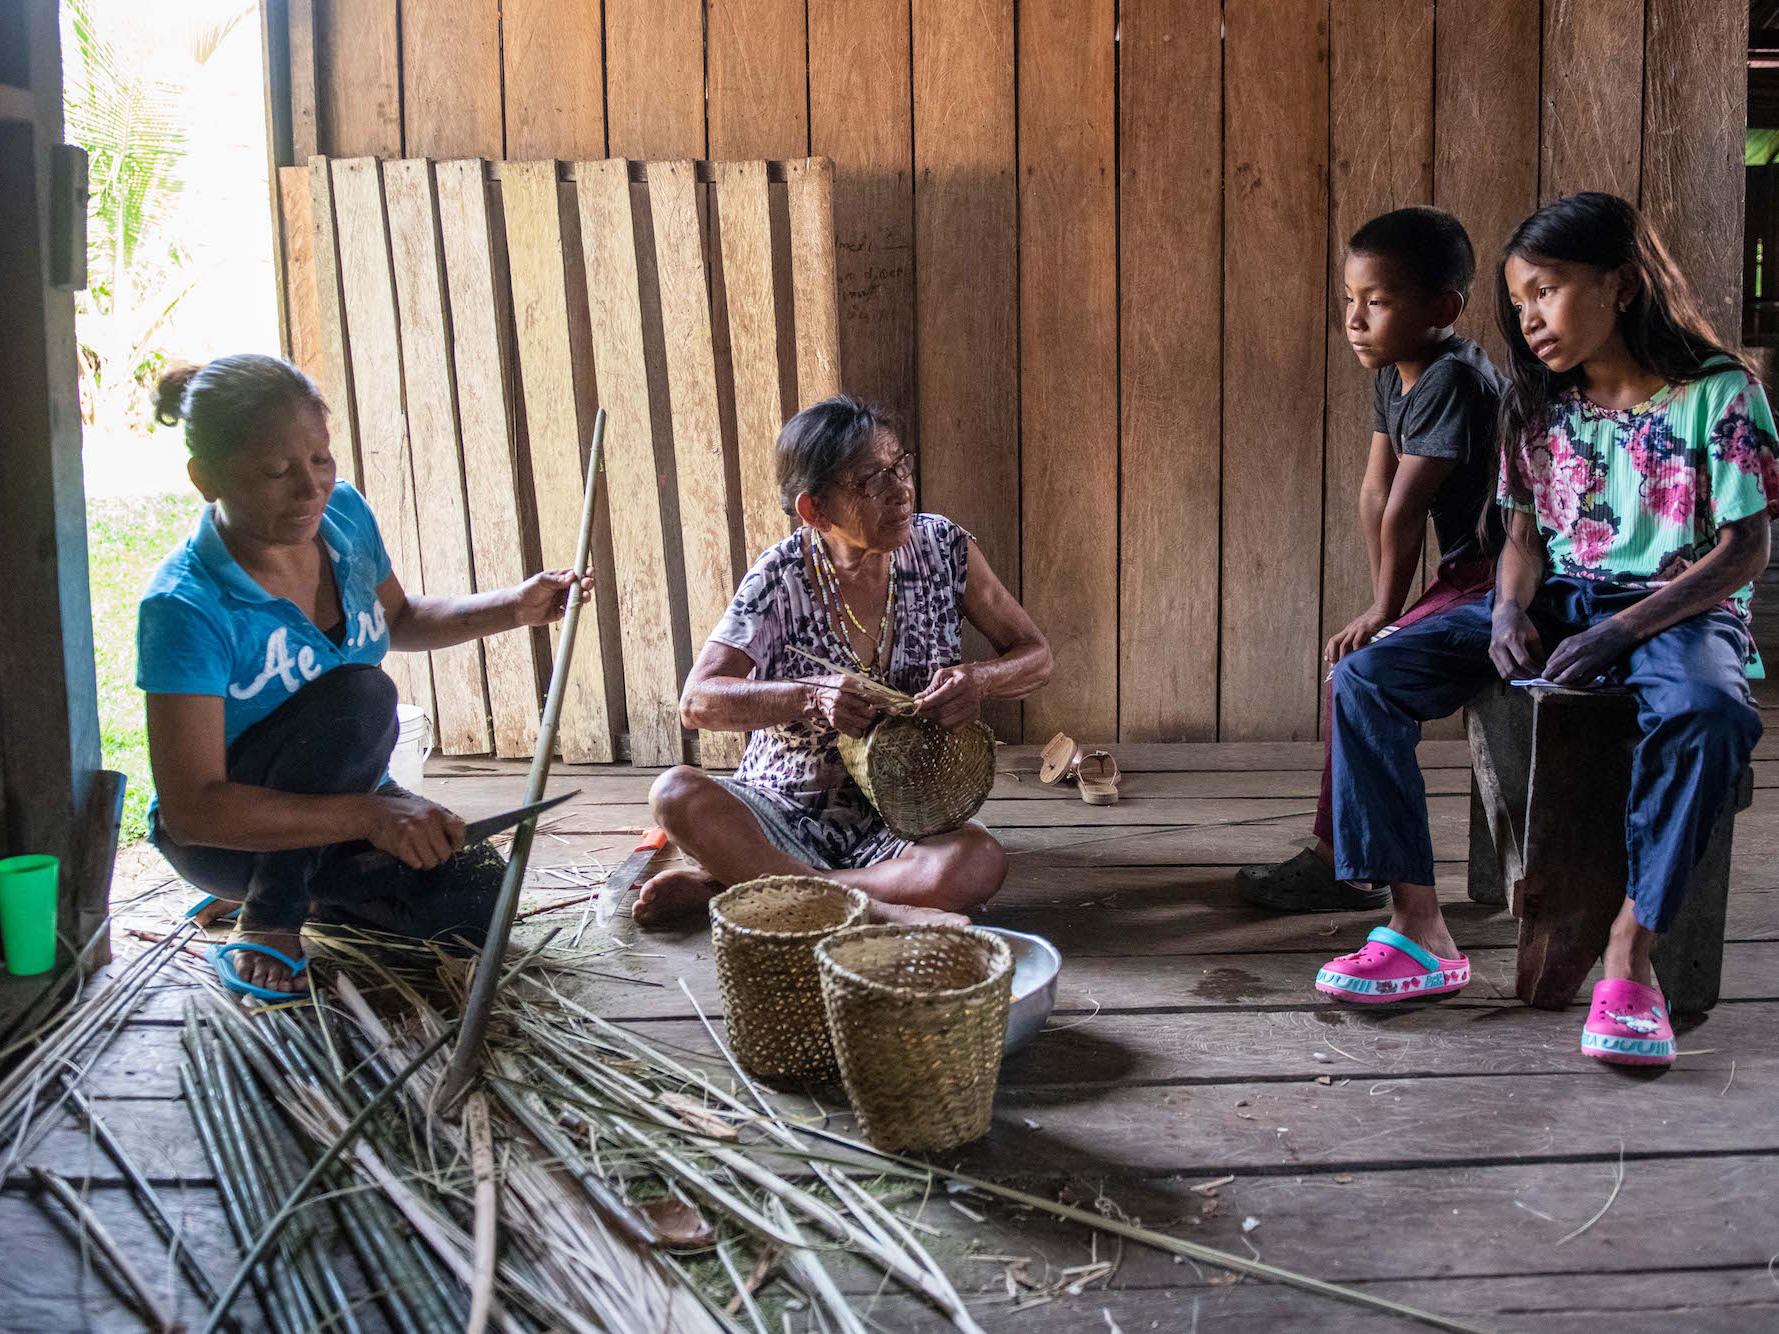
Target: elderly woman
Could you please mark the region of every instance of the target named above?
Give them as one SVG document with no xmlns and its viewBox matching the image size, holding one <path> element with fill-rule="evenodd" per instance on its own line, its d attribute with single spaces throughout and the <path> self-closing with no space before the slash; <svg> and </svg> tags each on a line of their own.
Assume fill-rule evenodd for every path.
<svg viewBox="0 0 1779 1334">
<path fill-rule="evenodd" d="M 820 875 L 864 890 L 882 920 L 956 922 L 995 893 L 1005 876 L 1005 853 L 979 823 L 910 843 L 893 835 L 843 767 L 837 738 L 864 735 L 881 710 L 852 677 L 825 674 L 805 653 L 915 695 L 920 716 L 951 727 L 976 719 L 985 698 L 1024 698 L 1048 681 L 1053 661 L 1046 640 L 992 570 L 973 538 L 949 519 L 914 511 L 914 461 L 879 412 L 849 397 L 834 397 L 802 411 L 784 426 L 776 446 L 781 502 L 801 527 L 757 560 L 688 676 L 680 708 L 687 727 L 752 733 L 734 778 L 714 778 L 686 765 L 664 772 L 650 793 L 655 819 L 698 867 L 665 871 L 644 884 L 632 913 L 639 925 L 652 926 L 704 905 L 727 885 L 766 875 Z M 983 633 L 999 655 L 990 661 L 963 664 L 959 631 L 965 619 Z"/>
<path fill-rule="evenodd" d="M 395 683 L 377 666 L 389 649 L 424 651 L 558 618 L 574 575 L 548 571 L 512 588 L 456 598 L 405 593 L 364 497 L 337 478 L 323 400 L 306 374 L 275 357 L 238 355 L 168 372 L 159 385 L 156 414 L 168 426 L 183 420 L 192 482 L 208 503 L 193 534 L 170 553 L 150 582 L 138 612 L 138 686 L 147 693 L 147 732 L 156 793 L 148 836 L 181 876 L 231 907 L 242 900 L 233 941 L 210 952 L 220 977 L 232 989 L 271 1000 L 307 987 L 299 933 L 310 914 L 411 936 L 479 941 L 486 932 L 504 865 L 487 847 L 462 848 L 463 821 L 389 781 L 387 766 L 397 734 Z M 363 867 L 361 855 L 375 848 L 389 855 L 384 866 Z"/>
</svg>

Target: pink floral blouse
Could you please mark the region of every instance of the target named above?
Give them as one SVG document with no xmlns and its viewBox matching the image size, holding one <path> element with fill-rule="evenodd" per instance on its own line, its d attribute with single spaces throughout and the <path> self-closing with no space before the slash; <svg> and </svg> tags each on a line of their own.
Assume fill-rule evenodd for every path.
<svg viewBox="0 0 1779 1334">
<path fill-rule="evenodd" d="M 1498 499 L 1506 507 L 1531 513 L 1546 540 L 1551 574 L 1651 588 L 1674 578 L 1713 547 L 1719 527 L 1762 512 L 1779 518 L 1779 463 L 1772 412 L 1760 383 L 1739 367 L 1729 367 L 1689 384 L 1668 384 L 1643 403 L 1625 410 L 1599 408 L 1573 387 L 1564 391 L 1519 441 L 1504 445 Z M 1752 585 L 1739 589 L 1724 606 L 1748 624 Z M 1749 639 L 1752 674 L 1760 674 Z"/>
</svg>

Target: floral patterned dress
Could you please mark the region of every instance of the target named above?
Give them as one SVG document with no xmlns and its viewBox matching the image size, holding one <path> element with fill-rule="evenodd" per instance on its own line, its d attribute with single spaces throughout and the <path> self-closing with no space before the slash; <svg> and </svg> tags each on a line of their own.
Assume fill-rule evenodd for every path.
<svg viewBox="0 0 1779 1334">
<path fill-rule="evenodd" d="M 1520 440 L 1504 445 L 1498 499 L 1504 506 L 1532 514 L 1546 542 L 1551 574 L 1636 588 L 1655 588 L 1673 579 L 1713 548 L 1720 527 L 1762 513 L 1779 518 L 1779 458 L 1771 409 L 1760 383 L 1738 366 L 1728 366 L 1690 384 L 1668 384 L 1646 401 L 1624 411 L 1598 407 L 1574 387 L 1565 390 Z M 1723 605 L 1749 628 L 1752 584 L 1737 590 Z M 1749 632 L 1746 660 L 1751 677 L 1764 675 Z"/>
<path fill-rule="evenodd" d="M 898 855 L 907 845 L 892 835 L 843 766 L 835 729 L 799 720 L 751 733 L 740 767 L 725 785 L 751 808 L 774 843 L 793 856 L 831 868 L 868 865 Z M 756 680 L 806 680 L 825 675 L 824 669 L 797 653 L 798 648 L 834 664 L 851 661 L 809 579 L 801 530 L 764 552 L 744 578 L 728 610 L 709 638 L 748 653 Z M 927 688 L 934 670 L 962 661 L 961 626 L 970 537 L 960 526 L 935 514 L 916 514 L 908 542 L 896 553 L 896 595 L 888 684 L 911 695 Z"/>
</svg>

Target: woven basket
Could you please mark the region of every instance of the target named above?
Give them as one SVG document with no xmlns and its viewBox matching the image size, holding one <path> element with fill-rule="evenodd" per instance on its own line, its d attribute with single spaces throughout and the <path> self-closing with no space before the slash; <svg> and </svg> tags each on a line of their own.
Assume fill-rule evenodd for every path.
<svg viewBox="0 0 1779 1334">
<path fill-rule="evenodd" d="M 832 1077 L 837 1070 L 822 1006 L 820 977 L 813 950 L 823 937 L 865 921 L 868 901 L 863 893 L 824 879 L 786 876 L 761 878 L 735 885 L 712 901 L 710 911 L 715 958 L 730 1042 L 737 1058 L 752 1073 L 761 1077 Z"/>
<path fill-rule="evenodd" d="M 964 927 L 861 926 L 827 938 L 816 947 L 825 1009 L 845 1088 L 866 1139 L 883 1149 L 943 1150 L 975 1139 L 988 1131 L 1004 1043 L 1011 986 L 1012 958 L 1004 939 Z"/>
<path fill-rule="evenodd" d="M 925 719 L 893 715 L 883 718 L 862 738 L 839 737 L 840 750 L 848 771 L 897 838 L 915 840 L 956 829 L 972 817 L 987 798 L 995 777 L 994 732 L 979 719 L 951 730 Z"/>
</svg>

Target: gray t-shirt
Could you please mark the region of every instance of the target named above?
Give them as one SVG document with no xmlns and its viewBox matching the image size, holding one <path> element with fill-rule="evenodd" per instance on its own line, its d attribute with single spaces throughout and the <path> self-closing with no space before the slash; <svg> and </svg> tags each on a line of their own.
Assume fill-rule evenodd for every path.
<svg viewBox="0 0 1779 1334">
<path fill-rule="evenodd" d="M 1454 460 L 1457 465 L 1435 495 L 1429 510 L 1443 562 L 1489 556 L 1499 548 L 1502 526 L 1492 491 L 1498 412 L 1505 382 L 1484 351 L 1473 341 L 1453 335 L 1407 393 L 1401 391 L 1401 377 L 1394 364 L 1377 371 L 1374 388 L 1374 430 L 1388 435 L 1396 454 Z M 1478 536 L 1478 521 L 1487 511 L 1488 541 Z"/>
</svg>

